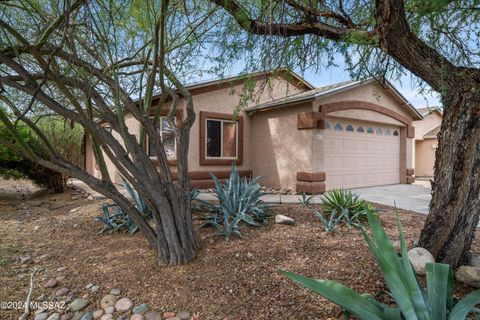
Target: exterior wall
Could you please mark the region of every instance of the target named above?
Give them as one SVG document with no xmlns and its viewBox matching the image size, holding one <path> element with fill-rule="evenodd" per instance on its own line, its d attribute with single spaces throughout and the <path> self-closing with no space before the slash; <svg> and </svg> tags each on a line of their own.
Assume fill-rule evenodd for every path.
<svg viewBox="0 0 480 320">
<path fill-rule="evenodd" d="M 274 110 L 259 112 L 252 115 L 250 119 L 251 123 L 251 129 L 255 136 L 250 141 L 250 150 L 253 172 L 254 176 L 263 176 L 260 184 L 275 187 L 280 187 L 284 189 L 295 190 L 297 181 L 296 175 L 298 171 L 312 171 L 314 160 L 312 163 L 313 155 L 313 134 L 312 130 L 301 130 L 297 129 L 297 113 L 312 111 L 311 103 L 305 103 L 300 105 Z"/>
<path fill-rule="evenodd" d="M 437 144 L 438 144 L 436 139 L 427 139 L 423 140 L 417 140 L 415 144 L 416 153 L 415 158 L 416 156 L 415 164 L 416 162 L 415 172 L 416 176 L 421 177 L 429 177 L 433 176 L 434 171 L 435 155 Z"/>
<path fill-rule="evenodd" d="M 192 92 L 193 96 L 194 107 L 196 112 L 196 120 L 190 131 L 189 156 L 189 171 L 195 172 L 202 171 L 224 171 L 230 169 L 230 164 L 226 165 L 200 165 L 200 112 L 210 112 L 221 113 L 233 116 L 234 111 L 241 101 L 240 95 L 245 85 L 242 83 L 234 86 L 228 86 L 220 87 L 216 90 L 208 90 L 196 89 Z M 271 85 L 266 85 L 264 81 L 259 80 L 253 94 L 252 98 L 249 102 L 246 107 L 251 106 L 301 92 L 305 90 L 296 87 L 280 76 L 271 80 Z M 254 137 L 251 136 L 251 122 L 245 113 L 241 112 L 240 116 L 244 117 L 243 152 L 243 160 L 242 165 L 237 166 L 239 170 L 252 170 L 252 159 L 250 143 Z M 128 113 L 125 120 L 129 132 L 139 138 L 140 132 L 140 123 L 132 116 Z M 95 168 L 95 162 L 90 145 L 87 145 L 87 149 L 86 153 L 90 155 L 87 161 L 87 165 L 89 172 L 99 178 L 101 173 Z M 122 182 L 116 168 L 110 160 L 106 159 L 107 165 L 112 178 L 117 184 Z M 184 110 L 184 99 L 179 99 L 178 109 Z M 121 140 L 119 134 L 114 133 L 114 136 Z M 168 103 L 164 108 L 169 110 Z M 292 127 L 296 129 L 296 125 Z"/>
<path fill-rule="evenodd" d="M 425 115 L 423 120 L 415 121 L 412 123 L 415 128 L 415 139 L 414 141 L 418 142 L 424 140 L 423 136 L 430 131 L 437 127 L 441 125 L 442 120 L 442 116 L 439 111 L 434 111 L 429 114 Z M 416 153 L 419 152 L 418 148 L 423 144 L 414 142 L 412 146 L 412 167 L 417 171 L 417 167 L 422 169 L 421 171 L 425 173 L 432 173 L 430 174 L 426 174 L 426 176 L 433 176 L 433 166 L 430 161 L 428 156 L 421 152 L 421 154 L 417 156 Z M 431 166 L 431 170 L 425 170 L 423 169 L 430 168 Z M 422 176 L 418 172 L 416 172 L 418 176 Z M 426 161 L 425 164 L 421 162 Z"/>
</svg>

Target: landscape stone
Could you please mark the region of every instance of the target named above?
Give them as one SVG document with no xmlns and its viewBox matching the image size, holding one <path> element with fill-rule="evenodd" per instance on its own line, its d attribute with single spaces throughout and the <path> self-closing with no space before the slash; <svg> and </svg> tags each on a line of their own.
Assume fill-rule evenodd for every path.
<svg viewBox="0 0 480 320">
<path fill-rule="evenodd" d="M 95 293 L 97 293 L 99 290 L 100 289 L 99 286 L 95 285 L 90 288 L 90 292 Z"/>
<path fill-rule="evenodd" d="M 69 291 L 69 289 L 64 287 L 65 288 L 61 288 L 59 289 L 55 292 L 55 296 L 65 296 Z"/>
<path fill-rule="evenodd" d="M 130 320 L 144 320 L 144 316 L 141 314 L 135 314 L 131 316 Z"/>
<path fill-rule="evenodd" d="M 182 320 L 188 320 L 190 317 L 191 316 L 189 312 L 185 311 L 181 311 L 176 314 L 176 317 L 180 318 Z"/>
<path fill-rule="evenodd" d="M 20 256 L 20 263 L 23 264 L 29 264 L 33 263 L 31 256 Z"/>
<path fill-rule="evenodd" d="M 115 312 L 115 308 L 114 306 L 110 306 L 104 309 L 106 314 L 113 314 Z"/>
<path fill-rule="evenodd" d="M 57 286 L 58 282 L 56 279 L 51 279 L 47 281 L 44 286 L 47 288 L 52 288 L 56 286 Z"/>
<path fill-rule="evenodd" d="M 34 320 L 46 320 L 48 318 L 48 314 L 47 312 L 43 312 L 38 314 L 34 317 Z"/>
<path fill-rule="evenodd" d="M 71 314 L 63 314 L 60 319 L 61 320 L 70 320 L 72 318 Z"/>
<path fill-rule="evenodd" d="M 80 319 L 81 320 L 93 320 L 94 318 L 92 312 L 88 312 L 84 314 Z"/>
<path fill-rule="evenodd" d="M 133 306 L 133 301 L 128 298 L 120 298 L 115 304 L 115 309 L 120 312 L 124 312 L 130 310 Z"/>
<path fill-rule="evenodd" d="M 146 313 L 145 314 L 145 320 L 162 320 L 161 314 L 155 311 L 150 311 Z"/>
<path fill-rule="evenodd" d="M 111 289 L 111 290 L 110 294 L 115 295 L 117 296 L 121 294 L 121 290 L 118 288 L 115 288 Z"/>
<path fill-rule="evenodd" d="M 73 312 L 82 310 L 83 309 L 89 304 L 89 301 L 85 299 L 81 299 L 77 298 L 68 306 L 69 310 L 73 311 Z M 84 320 L 83 318 L 82 320 Z"/>
<path fill-rule="evenodd" d="M 290 225 L 294 225 L 295 224 L 295 220 L 294 219 L 284 215 L 278 214 L 275 217 L 275 223 L 280 224 Z"/>
<path fill-rule="evenodd" d="M 128 320 L 128 317 L 124 315 L 117 317 L 116 320 Z"/>
<path fill-rule="evenodd" d="M 430 252 L 425 249 L 420 247 L 416 247 L 408 251 L 407 255 L 416 273 L 420 275 L 425 275 L 425 267 L 427 263 L 434 263 L 435 261 L 433 256 Z"/>
<path fill-rule="evenodd" d="M 99 318 L 104 314 L 104 310 L 100 309 L 101 310 L 95 310 L 97 311 L 93 312 L 93 315 L 94 319 L 98 319 Z"/>
<path fill-rule="evenodd" d="M 47 311 L 47 310 L 43 308 L 38 308 L 40 309 L 35 310 L 34 315 L 37 315 L 46 311 Z"/>
<path fill-rule="evenodd" d="M 176 316 L 175 312 L 164 312 L 163 315 L 165 318 L 169 318 L 174 317 Z"/>
<path fill-rule="evenodd" d="M 475 267 L 480 267 L 480 256 L 472 256 L 469 262 L 470 266 Z"/>
<path fill-rule="evenodd" d="M 89 290 L 93 285 L 93 283 L 90 283 L 86 285 L 86 289 Z"/>
<path fill-rule="evenodd" d="M 479 288 L 480 288 L 480 267 L 465 266 L 461 266 L 456 272 L 455 274 L 455 278 L 459 281 L 463 283 L 472 287 Z"/>
<path fill-rule="evenodd" d="M 100 302 L 100 307 L 103 309 L 107 309 L 105 308 L 113 306 L 115 305 L 117 301 L 117 297 L 116 296 L 111 294 L 107 294 L 102 298 Z"/>
<path fill-rule="evenodd" d="M 247 259 L 252 260 L 254 257 L 252 253 L 248 252 L 247 251 L 247 256 L 246 254 Z"/>
<path fill-rule="evenodd" d="M 102 320 L 109 320 L 113 319 L 113 315 L 111 314 L 105 314 L 99 319 Z"/>
<path fill-rule="evenodd" d="M 82 312 L 77 312 L 73 315 L 72 320 L 81 320 L 82 316 L 83 318 L 84 313 Z"/>
<path fill-rule="evenodd" d="M 172 317 L 165 319 L 168 320 L 181 320 L 181 319 L 175 316 L 176 317 Z"/>
<path fill-rule="evenodd" d="M 54 313 L 48 317 L 47 320 L 60 320 L 60 314 L 58 313 Z"/>
<path fill-rule="evenodd" d="M 132 311 L 133 314 L 142 314 L 149 310 L 149 305 L 145 303 L 143 303 L 133 308 Z"/>
<path fill-rule="evenodd" d="M 67 267 L 60 267 L 56 270 L 59 272 L 63 272 L 67 270 Z"/>
</svg>

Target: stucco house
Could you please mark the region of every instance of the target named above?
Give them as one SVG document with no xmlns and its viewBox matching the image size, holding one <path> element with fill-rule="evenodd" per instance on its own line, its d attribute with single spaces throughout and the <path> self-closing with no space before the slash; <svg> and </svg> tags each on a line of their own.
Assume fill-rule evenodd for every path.
<svg viewBox="0 0 480 320">
<path fill-rule="evenodd" d="M 418 111 L 423 116 L 423 120 L 417 120 L 412 123 L 415 128 L 415 140 L 414 147 L 412 152 L 413 156 L 413 164 L 417 177 L 433 177 L 434 172 L 435 154 L 438 145 L 437 136 L 440 130 L 443 114 L 443 112 L 437 107 L 433 107 L 429 108 L 419 108 Z"/>
<path fill-rule="evenodd" d="M 231 164 L 235 162 L 243 176 L 263 176 L 261 183 L 267 186 L 309 193 L 319 193 L 336 188 L 349 188 L 413 182 L 412 146 L 415 135 L 413 121 L 422 120 L 422 115 L 387 81 L 382 85 L 372 79 L 364 81 L 349 81 L 316 88 L 296 74 L 287 70 L 279 70 L 269 76 L 264 72 L 250 74 L 247 78 L 256 80 L 255 97 L 248 100 L 240 115 L 234 118 L 232 114 L 242 99 L 240 94 L 246 83 L 243 76 L 195 84 L 187 87 L 193 96 L 197 117 L 191 132 L 189 151 L 189 169 L 193 187 L 207 188 L 213 185 L 209 172 L 222 179 L 228 177 Z M 160 129 L 167 152 L 171 159 L 172 170 L 175 170 L 175 144 L 165 121 Z M 86 168 L 92 175 L 99 176 L 88 139 L 86 139 Z M 139 136 L 139 124 L 132 116 L 126 115 L 126 121 L 130 132 Z M 108 161 L 109 170 L 117 183 L 122 181 L 114 166 Z M 183 114 L 181 108 L 177 113 L 178 118 Z"/>
</svg>

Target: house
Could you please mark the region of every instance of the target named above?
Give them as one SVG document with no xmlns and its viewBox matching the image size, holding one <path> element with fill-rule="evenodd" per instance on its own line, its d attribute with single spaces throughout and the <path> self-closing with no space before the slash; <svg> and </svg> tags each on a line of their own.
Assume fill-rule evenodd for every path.
<svg viewBox="0 0 480 320">
<path fill-rule="evenodd" d="M 232 114 L 242 99 L 240 94 L 246 86 L 245 76 L 241 76 L 191 85 L 187 87 L 192 94 L 197 117 L 191 132 L 189 150 L 189 173 L 194 187 L 207 188 L 213 185 L 209 172 L 222 179 L 228 178 L 230 165 L 235 161 L 242 176 L 263 176 L 261 183 L 267 186 L 311 193 L 319 193 L 336 188 L 350 188 L 413 182 L 412 145 L 415 134 L 412 122 L 423 118 L 415 108 L 386 80 L 383 85 L 372 79 L 361 81 L 348 81 L 318 88 L 314 87 L 295 73 L 284 69 L 269 73 L 261 72 L 248 75 L 248 79 L 255 79 L 255 97 L 248 100 L 240 115 L 234 118 Z M 160 130 L 174 171 L 175 169 L 175 145 L 166 122 L 162 122 Z M 99 177 L 90 145 L 87 138 L 86 167 L 88 172 Z M 126 122 L 130 132 L 139 136 L 139 123 L 127 113 Z M 121 183 L 120 176 L 112 163 L 107 162 L 115 182 Z M 178 110 L 177 116 L 182 117 L 182 110 Z"/>
<path fill-rule="evenodd" d="M 433 177 L 435 158 L 435 154 L 438 144 L 437 135 L 440 130 L 443 114 L 443 112 L 437 107 L 430 108 L 421 108 L 417 110 L 423 115 L 423 120 L 417 120 L 412 123 L 415 128 L 415 140 L 413 152 L 413 164 L 417 177 Z"/>
</svg>

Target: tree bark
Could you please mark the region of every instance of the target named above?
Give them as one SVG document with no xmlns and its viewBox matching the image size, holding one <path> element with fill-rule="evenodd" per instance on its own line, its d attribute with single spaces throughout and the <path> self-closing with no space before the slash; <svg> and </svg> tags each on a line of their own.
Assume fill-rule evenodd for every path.
<svg viewBox="0 0 480 320">
<path fill-rule="evenodd" d="M 459 83 L 457 87 L 449 90 L 445 105 L 442 126 L 438 139 L 434 175 L 435 179 L 432 186 L 432 200 L 430 204 L 430 211 L 420 237 L 419 246 L 426 248 L 435 256 L 437 261 L 449 264 L 456 267 L 467 262 L 467 253 L 470 248 L 479 219 L 480 211 L 480 85 L 473 79 L 463 86 Z"/>
</svg>

